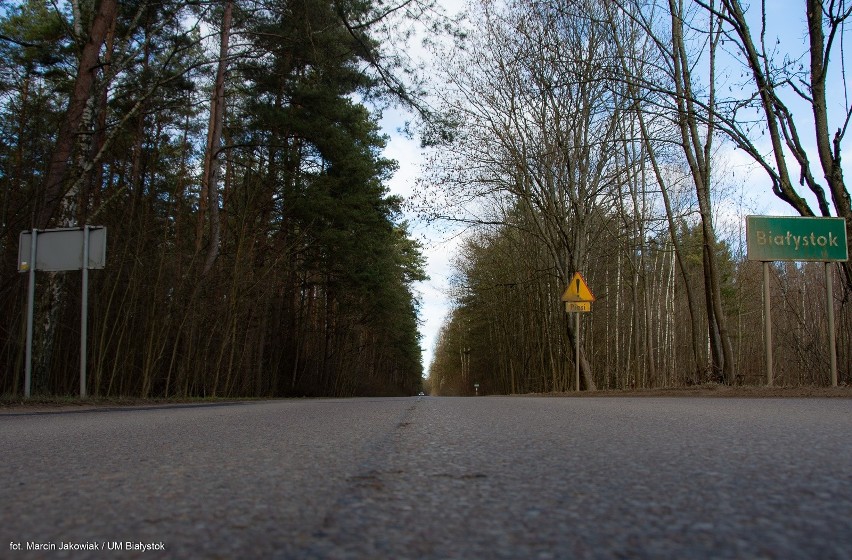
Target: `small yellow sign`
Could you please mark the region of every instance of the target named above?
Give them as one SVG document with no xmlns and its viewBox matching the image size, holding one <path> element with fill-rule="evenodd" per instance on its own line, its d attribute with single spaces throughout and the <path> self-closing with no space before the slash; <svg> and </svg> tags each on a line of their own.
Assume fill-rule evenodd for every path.
<svg viewBox="0 0 852 560">
<path fill-rule="evenodd" d="M 572 278 L 568 286 L 562 296 L 562 301 L 571 302 L 591 302 L 595 301 L 595 298 L 589 289 L 585 281 L 580 273 L 576 272 Z"/>
<path fill-rule="evenodd" d="M 574 302 L 568 301 L 565 302 L 566 312 L 570 313 L 575 312 L 590 312 L 591 308 L 591 302 Z"/>
</svg>

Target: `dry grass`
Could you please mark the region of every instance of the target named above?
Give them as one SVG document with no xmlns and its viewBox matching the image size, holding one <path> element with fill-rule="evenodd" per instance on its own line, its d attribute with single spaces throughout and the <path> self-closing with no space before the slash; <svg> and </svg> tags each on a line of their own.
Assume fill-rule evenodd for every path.
<svg viewBox="0 0 852 560">
<path fill-rule="evenodd" d="M 583 391 L 579 392 L 553 393 L 543 394 L 540 396 L 581 397 L 708 397 L 731 398 L 852 398 L 852 386 L 833 387 L 776 387 L 754 386 L 731 386 L 716 384 L 707 384 L 698 386 L 673 388 L 622 390 L 602 390 L 591 392 Z"/>
<path fill-rule="evenodd" d="M 180 404 L 214 404 L 240 401 L 261 400 L 256 398 L 236 399 L 208 398 L 150 398 L 146 399 L 133 397 L 90 397 L 83 399 L 71 396 L 39 396 L 26 399 L 19 396 L 1 395 L 0 400 L 0 415 L 4 412 L 39 412 L 87 410 L 87 409 L 160 406 Z"/>
<path fill-rule="evenodd" d="M 832 387 L 782 387 L 730 386 L 714 384 L 676 388 L 621 390 L 606 390 L 557 393 L 541 393 L 515 396 L 559 397 L 582 398 L 609 397 L 684 397 L 745 398 L 852 398 L 852 386 Z M 12 412 L 53 412 L 108 408 L 162 406 L 181 404 L 212 404 L 242 401 L 263 400 L 250 398 L 242 399 L 196 398 L 157 398 L 147 399 L 131 397 L 114 397 L 110 398 L 92 397 L 84 399 L 71 396 L 42 396 L 25 399 L 19 396 L 1 395 L 0 400 L 0 414 Z"/>
</svg>

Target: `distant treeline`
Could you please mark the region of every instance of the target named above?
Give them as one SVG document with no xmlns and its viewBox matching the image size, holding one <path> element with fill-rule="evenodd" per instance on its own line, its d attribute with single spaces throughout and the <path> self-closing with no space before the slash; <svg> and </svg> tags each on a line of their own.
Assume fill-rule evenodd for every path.
<svg viewBox="0 0 852 560">
<path fill-rule="evenodd" d="M 852 199 L 844 178 L 841 155 L 847 151 L 852 102 L 833 93 L 849 89 L 844 69 L 851 61 L 842 46 L 852 12 L 846 4 L 806 0 L 785 3 L 785 23 L 803 22 L 796 33 L 773 26 L 775 4 L 726 0 L 714 2 L 662 0 L 509 0 L 473 3 L 467 38 L 439 53 L 443 127 L 437 129 L 419 200 L 425 214 L 466 224 L 470 232 L 457 257 L 453 296 L 455 306 L 440 336 L 430 374 L 431 392 L 446 394 L 496 393 L 573 390 L 577 360 L 583 388 L 645 388 L 711 382 L 765 384 L 761 266 L 741 253 L 745 213 L 761 214 L 770 196 L 783 202 L 789 212 L 803 216 L 839 216 L 852 235 Z M 830 384 L 824 264 L 775 263 L 770 276 L 776 385 Z M 852 383 L 852 262 L 831 264 L 839 384 Z M 577 271 L 584 275 L 597 299 L 576 328 L 559 298 Z M 573 348 L 580 337 L 579 361 Z"/>
</svg>

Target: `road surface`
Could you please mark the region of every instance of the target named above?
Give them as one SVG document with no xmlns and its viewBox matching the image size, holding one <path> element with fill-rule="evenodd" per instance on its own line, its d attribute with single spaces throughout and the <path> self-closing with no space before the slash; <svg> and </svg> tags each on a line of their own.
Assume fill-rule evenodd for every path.
<svg viewBox="0 0 852 560">
<path fill-rule="evenodd" d="M 852 559 L 852 399 L 564 398 L 508 397 L 456 398 L 415 397 L 394 399 L 293 400 L 207 405 L 181 405 L 41 413 L 18 409 L 0 413 L 0 558 L 280 558 L 352 559 L 598 558 L 709 558 Z"/>
</svg>

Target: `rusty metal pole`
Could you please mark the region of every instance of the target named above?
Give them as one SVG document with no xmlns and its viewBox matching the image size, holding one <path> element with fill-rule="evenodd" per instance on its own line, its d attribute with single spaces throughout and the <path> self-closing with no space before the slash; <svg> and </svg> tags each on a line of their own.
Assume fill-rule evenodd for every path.
<svg viewBox="0 0 852 560">
<path fill-rule="evenodd" d="M 833 291 L 833 281 L 831 271 L 830 262 L 825 262 L 825 273 L 827 317 L 828 323 L 829 349 L 831 380 L 832 387 L 838 387 L 838 382 L 836 343 L 836 338 L 834 314 Z"/>
<path fill-rule="evenodd" d="M 580 392 L 580 313 L 575 311 L 575 375 L 576 391 Z"/>
<path fill-rule="evenodd" d="M 765 350 L 767 386 L 773 386 L 773 361 L 772 338 L 771 310 L 770 301 L 770 261 L 763 261 L 763 268 L 764 300 L 764 316 Z"/>
</svg>

